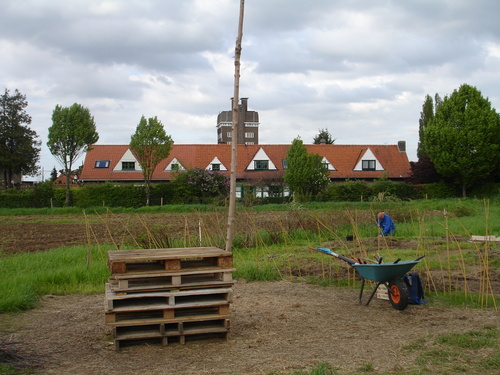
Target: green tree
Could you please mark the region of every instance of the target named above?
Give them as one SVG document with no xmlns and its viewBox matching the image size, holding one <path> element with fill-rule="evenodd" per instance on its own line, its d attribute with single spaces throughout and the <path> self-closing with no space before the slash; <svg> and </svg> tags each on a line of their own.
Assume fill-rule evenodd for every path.
<svg viewBox="0 0 500 375">
<path fill-rule="evenodd" d="M 496 171 L 500 157 L 500 117 L 487 98 L 484 98 L 479 90 L 472 86 L 464 84 L 449 96 L 445 96 L 442 102 L 437 106 L 435 116 L 427 125 L 424 132 L 424 147 L 427 154 L 441 176 L 453 178 L 460 186 L 462 190 L 462 196 L 466 197 L 467 188 L 491 176 Z"/>
<path fill-rule="evenodd" d="M 39 141 L 37 133 L 28 127 L 32 120 L 25 110 L 28 105 L 25 94 L 24 96 L 16 89 L 12 96 L 6 88 L 4 95 L 0 95 L 0 169 L 4 186 L 11 187 L 15 175 L 35 175 L 38 171 L 37 163 L 39 160 L 41 141 Z"/>
<path fill-rule="evenodd" d="M 134 134 L 131 137 L 130 148 L 136 157 L 141 167 L 145 182 L 146 198 L 146 205 L 149 206 L 150 202 L 150 186 L 153 173 L 158 164 L 169 155 L 172 148 L 173 141 L 169 135 L 167 135 L 161 122 L 157 117 L 147 119 L 142 116 Z"/>
<path fill-rule="evenodd" d="M 207 202 L 207 198 L 227 197 L 230 187 L 230 182 L 228 177 L 217 171 L 206 170 L 196 167 L 196 168 L 182 172 L 178 172 L 174 180 L 171 184 L 174 186 L 176 193 L 178 199 L 182 199 L 183 202 L 188 203 L 198 202 L 203 203 Z"/>
<path fill-rule="evenodd" d="M 314 196 L 325 190 L 329 181 L 327 168 L 322 162 L 322 158 L 319 154 L 308 153 L 305 146 L 300 138 L 295 138 L 287 153 L 286 160 L 286 169 L 284 178 L 286 183 L 289 187 L 294 196 L 294 200 L 310 195 Z"/>
<path fill-rule="evenodd" d="M 50 179 L 51 182 L 55 182 L 58 176 L 58 173 L 55 167 L 54 167 L 52 171 L 51 170 Z"/>
<path fill-rule="evenodd" d="M 419 159 L 420 159 L 426 156 L 426 153 L 424 148 L 423 139 L 423 135 L 428 123 L 434 118 L 434 103 L 432 98 L 430 95 L 426 95 L 419 121 L 419 141 L 417 149 L 417 155 Z"/>
<path fill-rule="evenodd" d="M 62 166 L 66 179 L 66 197 L 65 202 L 66 206 L 71 206 L 71 196 L 70 185 L 72 173 L 72 167 L 78 158 L 91 149 L 91 146 L 97 142 L 99 138 L 93 116 L 91 114 L 89 109 L 79 104 L 75 103 L 70 107 L 64 107 L 57 105 L 54 110 L 52 116 L 52 125 L 48 130 L 48 140 L 47 145 L 51 153 Z"/>
<path fill-rule="evenodd" d="M 419 140 L 417 150 L 418 161 L 411 164 L 412 175 L 410 181 L 415 184 L 422 184 L 436 182 L 441 180 L 441 176 L 437 172 L 433 164 L 427 155 L 424 145 L 424 134 L 428 123 L 435 118 L 435 106 L 432 98 L 430 95 L 426 95 L 420 116 L 419 123 Z M 436 94 L 436 106 L 442 102 L 438 94 Z"/>
<path fill-rule="evenodd" d="M 331 135 L 328 130 L 327 128 L 325 129 L 319 129 L 319 133 L 313 138 L 313 144 L 323 144 L 321 143 L 328 144 L 334 144 L 335 140 Z"/>
</svg>

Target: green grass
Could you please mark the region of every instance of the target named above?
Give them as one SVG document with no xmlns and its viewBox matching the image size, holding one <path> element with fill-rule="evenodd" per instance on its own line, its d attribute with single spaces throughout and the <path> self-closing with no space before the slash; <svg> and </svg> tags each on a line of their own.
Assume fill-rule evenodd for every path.
<svg viewBox="0 0 500 375">
<path fill-rule="evenodd" d="M 291 373 L 287 373 L 275 372 L 268 373 L 268 375 L 336 375 L 338 374 L 337 370 L 330 365 L 326 363 L 321 363 L 316 365 L 309 370 L 300 370 L 296 372 Z"/>
<path fill-rule="evenodd" d="M 500 334 L 497 327 L 485 325 L 482 329 L 463 333 L 456 333 L 442 334 L 435 337 L 417 338 L 406 345 L 403 349 L 410 353 L 418 353 L 414 364 L 406 368 L 399 366 L 391 374 L 407 375 L 416 374 L 455 374 L 459 373 L 468 374 L 489 374 L 500 373 Z M 317 364 L 310 369 L 284 373 L 280 372 L 272 372 L 267 375 L 316 375 L 357 374 L 375 374 L 382 375 L 370 362 L 363 364 L 353 372 L 347 372 L 337 369 L 326 363 Z"/>
<path fill-rule="evenodd" d="M 106 252 L 110 248 L 102 247 L 92 247 L 89 265 L 87 268 L 87 248 L 81 246 L 56 249 L 48 252 L 28 253 L 0 257 L 0 273 L 2 277 L 0 281 L 0 288 L 2 292 L 0 296 L 0 312 L 20 311 L 35 307 L 40 296 L 47 294 L 70 294 L 77 293 L 82 294 L 103 293 L 105 283 L 109 275 L 106 262 Z"/>
<path fill-rule="evenodd" d="M 443 303 L 484 307 L 496 303 L 489 292 L 482 296 L 456 289 L 447 274 L 451 270 L 466 274 L 487 268 L 494 270 L 500 267 L 500 258 L 485 259 L 485 245 L 462 241 L 471 235 L 500 234 L 500 199 L 489 201 L 469 199 L 450 199 L 401 202 L 319 202 L 248 207 L 238 206 L 239 219 L 243 224 L 234 237 L 233 253 L 236 271 L 233 277 L 253 281 L 289 280 L 304 279 L 319 285 L 359 287 L 354 271 L 345 276 L 346 265 L 334 258 L 308 249 L 336 240 L 335 251 L 344 255 L 371 258 L 373 253 L 380 253 L 386 261 L 413 259 L 422 255 L 426 256 L 414 270 L 423 273 L 438 269 L 444 273 L 443 280 L 438 280 L 446 289 L 437 288 L 432 279 L 427 285 L 428 298 Z M 92 261 L 86 269 L 87 247 L 74 247 L 30 254 L 2 255 L 0 248 L 0 290 L 7 291 L 0 296 L 0 311 L 12 311 L 32 308 L 42 294 L 88 293 L 101 292 L 107 277 L 106 247 L 92 247 Z M 224 207 L 205 205 L 169 205 L 133 209 L 97 207 L 83 211 L 77 208 L 32 209 L 14 210 L 0 209 L 0 220 L 7 220 L 14 215 L 35 215 L 42 222 L 45 215 L 53 215 L 63 222 L 66 215 L 76 215 L 93 220 L 105 220 L 110 215 L 121 213 L 132 214 L 192 212 L 213 212 L 210 218 L 214 220 L 210 228 L 206 228 L 202 246 L 224 247 L 225 237 Z M 348 233 L 360 238 L 377 238 L 377 229 L 374 224 L 374 216 L 380 210 L 388 211 L 396 219 L 397 231 L 392 240 L 413 240 L 413 248 L 399 248 L 383 238 L 368 245 L 361 243 L 351 248 L 343 241 Z M 193 236 L 154 238 L 155 228 L 149 227 L 147 236 L 141 242 L 142 246 L 183 247 L 199 246 L 199 237 Z M 270 211 L 271 219 L 265 228 L 257 228 L 255 212 Z M 272 211 L 286 211 L 286 215 L 273 216 Z"/>
<path fill-rule="evenodd" d="M 423 344 L 421 338 L 415 342 L 422 350 L 417 357 L 416 364 L 423 373 L 436 373 L 440 374 L 459 373 L 500 373 L 500 334 L 496 327 L 486 326 L 478 331 L 470 331 L 463 333 L 456 333 L 442 334 L 431 340 Z M 486 350 L 490 354 L 486 357 L 479 355 L 478 350 Z M 411 351 L 412 345 L 408 345 L 406 349 Z"/>
</svg>

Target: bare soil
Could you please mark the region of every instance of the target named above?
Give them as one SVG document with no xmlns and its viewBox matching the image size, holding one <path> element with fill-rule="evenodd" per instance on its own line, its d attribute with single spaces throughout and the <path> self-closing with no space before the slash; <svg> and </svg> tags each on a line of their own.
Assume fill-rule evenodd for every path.
<svg viewBox="0 0 500 375">
<path fill-rule="evenodd" d="M 44 296 L 38 308 L 21 313 L 0 315 L 0 345 L 7 345 L 25 364 L 34 366 L 38 374 L 84 374 L 88 375 L 167 374 L 179 375 L 196 374 L 205 375 L 290 373 L 294 371 L 310 368 L 320 363 L 329 363 L 342 374 L 360 373 L 360 368 L 369 364 L 379 373 L 399 372 L 415 366 L 417 356 L 425 350 L 434 348 L 436 336 L 443 333 L 459 333 L 481 329 L 486 326 L 500 326 L 499 312 L 492 309 L 463 309 L 443 307 L 436 303 L 413 305 L 402 311 L 394 310 L 386 300 L 375 299 L 367 306 L 358 305 L 357 290 L 315 286 L 302 282 L 285 281 L 264 283 L 239 280 L 235 283 L 230 320 L 231 326 L 228 340 L 196 341 L 162 347 L 159 343 L 144 343 L 128 346 L 119 351 L 115 351 L 110 328 L 104 324 L 104 295 Z M 64 223 L 58 219 L 38 221 L 36 217 L 19 217 L 5 219 L 0 226 L 0 245 L 6 252 L 41 251 L 55 247 L 86 243 L 88 230 L 82 227 L 81 219 L 66 218 Z M 115 231 L 114 241 L 140 229 L 142 223 L 128 223 Z M 110 238 L 106 227 L 96 223 L 91 232 L 95 237 Z M 478 362 L 492 356 L 492 349 L 481 349 L 475 354 Z M 183 228 L 185 217 L 181 216 L 169 221 Z M 417 350 L 408 350 L 408 346 L 418 341 L 419 345 Z"/>
<path fill-rule="evenodd" d="M 376 299 L 367 306 L 358 305 L 356 291 L 321 287 L 300 283 L 283 281 L 269 283 L 254 282 L 250 283 L 238 282 L 234 285 L 235 298 L 232 305 L 230 337 L 227 341 L 221 339 L 208 342 L 189 342 L 163 347 L 159 344 L 137 344 L 115 351 L 109 328 L 104 324 L 103 303 L 105 298 L 101 295 L 46 296 L 42 299 L 39 308 L 17 315 L 10 328 L 1 332 L 1 339 L 16 343 L 18 351 L 39 366 L 37 371 L 42 374 L 121 374 L 268 374 L 273 371 L 288 373 L 313 366 L 319 363 L 329 363 L 341 373 L 352 373 L 370 363 L 380 374 L 404 369 L 415 365 L 415 359 L 421 350 L 411 351 L 404 348 L 420 339 L 432 348 L 435 336 L 444 333 L 459 333 L 499 324 L 499 313 L 491 310 L 474 310 L 445 308 L 434 305 L 411 305 L 403 311 L 394 310 L 386 300 Z M 486 350 L 479 355 L 478 362 L 491 355 L 491 351 Z"/>
</svg>

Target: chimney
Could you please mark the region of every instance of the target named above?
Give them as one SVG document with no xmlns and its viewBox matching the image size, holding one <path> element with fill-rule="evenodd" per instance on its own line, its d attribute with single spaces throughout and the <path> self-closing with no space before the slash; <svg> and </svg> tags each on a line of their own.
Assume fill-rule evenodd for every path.
<svg viewBox="0 0 500 375">
<path fill-rule="evenodd" d="M 398 141 L 398 150 L 401 152 L 406 152 L 406 142 L 404 141 Z"/>
<path fill-rule="evenodd" d="M 247 107 L 248 98 L 241 98 L 241 102 L 242 110 L 243 113 L 246 113 L 247 111 L 248 105 Z"/>
</svg>

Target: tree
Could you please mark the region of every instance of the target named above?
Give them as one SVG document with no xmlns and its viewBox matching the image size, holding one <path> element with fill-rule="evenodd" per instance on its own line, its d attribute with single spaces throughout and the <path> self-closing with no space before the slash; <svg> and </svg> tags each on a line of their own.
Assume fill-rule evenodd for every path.
<svg viewBox="0 0 500 375">
<path fill-rule="evenodd" d="M 419 140 L 417 150 L 418 161 L 414 163 L 411 163 L 411 170 L 412 172 L 410 180 L 413 184 L 422 184 L 436 182 L 442 179 L 427 155 L 424 145 L 424 136 L 425 130 L 429 122 L 434 119 L 435 113 L 435 108 L 433 100 L 430 95 L 426 95 L 419 121 Z M 436 94 L 436 106 L 442 102 L 438 94 Z"/>
<path fill-rule="evenodd" d="M 487 98 L 483 98 L 480 91 L 472 86 L 464 84 L 449 96 L 445 96 L 442 102 L 437 106 L 435 116 L 427 125 L 424 132 L 424 147 L 427 154 L 441 176 L 453 178 L 462 188 L 462 197 L 466 197 L 466 190 L 475 183 L 490 177 L 496 170 L 500 156 L 500 117 Z"/>
<path fill-rule="evenodd" d="M 428 95 L 426 95 L 419 121 L 419 141 L 417 149 L 417 155 L 419 160 L 427 155 L 424 148 L 423 139 L 423 135 L 428 123 L 434 118 L 434 105 L 432 97 Z"/>
<path fill-rule="evenodd" d="M 286 169 L 284 179 L 294 196 L 294 200 L 301 197 L 309 195 L 317 195 L 325 189 L 329 181 L 327 168 L 322 162 L 322 158 L 319 154 L 309 153 L 300 138 L 295 138 L 287 153 L 286 160 Z"/>
<path fill-rule="evenodd" d="M 51 153 L 62 166 L 66 179 L 66 206 L 71 206 L 71 201 L 70 181 L 72 173 L 72 167 L 78 158 L 91 149 L 91 145 L 95 144 L 99 138 L 93 116 L 91 114 L 89 109 L 79 104 L 75 103 L 70 107 L 63 107 L 57 104 L 52 115 L 52 120 L 53 124 L 48 130 L 48 140 L 47 145 Z"/>
<path fill-rule="evenodd" d="M 32 120 L 25 110 L 28 105 L 25 95 L 22 95 L 16 88 L 14 95 L 10 95 L 8 90 L 6 89 L 4 94 L 0 96 L 0 170 L 2 173 L 2 179 L 5 187 L 13 187 L 12 181 L 15 175 L 35 175 L 38 171 L 37 163 L 39 160 L 41 141 L 39 141 L 37 133 L 28 127 Z"/>
<path fill-rule="evenodd" d="M 50 179 L 51 182 L 55 182 L 57 180 L 58 174 L 58 173 L 55 167 L 54 167 L 52 171 L 51 170 Z"/>
<path fill-rule="evenodd" d="M 167 135 L 161 122 L 156 117 L 147 119 L 142 116 L 135 133 L 131 137 L 130 148 L 136 157 L 141 166 L 145 182 L 146 194 L 146 205 L 149 206 L 150 202 L 150 186 L 153 173 L 158 164 L 169 155 L 172 147 L 173 141 L 169 135 Z"/>
<path fill-rule="evenodd" d="M 210 198 L 227 197 L 230 189 L 230 182 L 228 177 L 217 171 L 206 170 L 196 167 L 196 168 L 182 172 L 178 172 L 175 178 L 171 183 L 174 187 L 176 192 L 177 198 L 182 198 L 184 202 L 206 203 Z"/>
<path fill-rule="evenodd" d="M 410 162 L 411 172 L 411 176 L 408 181 L 413 184 L 426 184 L 431 183 L 438 182 L 442 181 L 442 178 L 436 170 L 433 164 L 430 160 L 428 156 L 424 156 L 419 158 L 418 162 Z"/>
<path fill-rule="evenodd" d="M 313 144 L 332 144 L 336 141 L 332 137 L 327 128 L 325 129 L 319 129 L 319 133 L 313 138 Z"/>
</svg>

